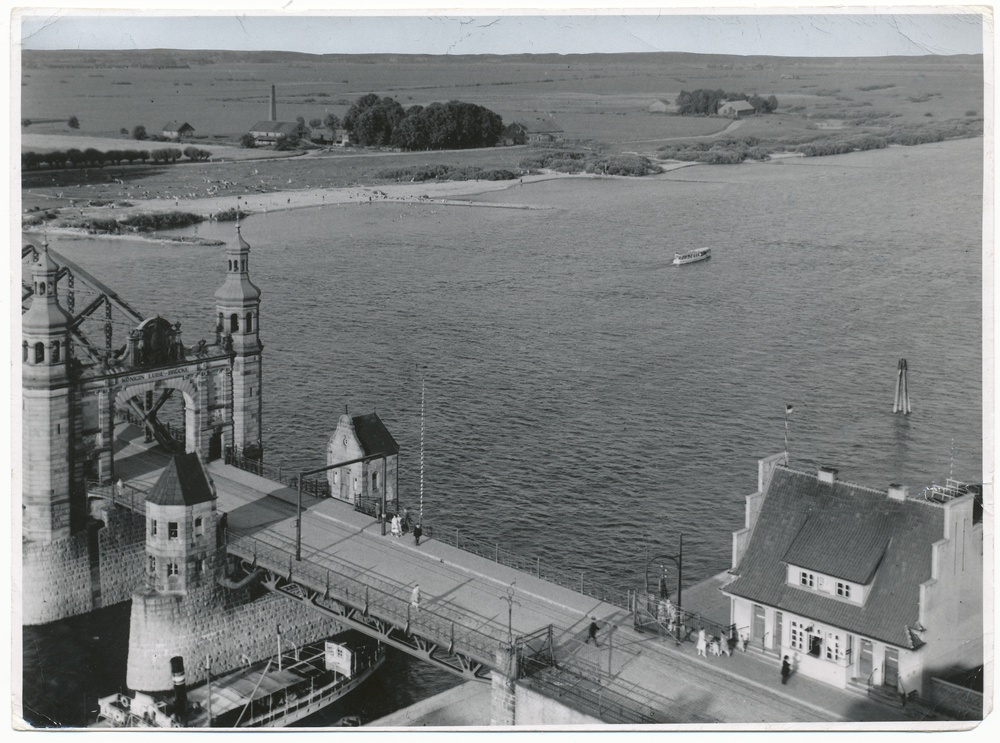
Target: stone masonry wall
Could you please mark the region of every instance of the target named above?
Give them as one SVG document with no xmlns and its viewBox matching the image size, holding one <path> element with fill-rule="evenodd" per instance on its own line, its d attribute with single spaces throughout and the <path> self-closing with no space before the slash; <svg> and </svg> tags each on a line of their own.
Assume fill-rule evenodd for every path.
<svg viewBox="0 0 1000 743">
<path fill-rule="evenodd" d="M 30 541 L 22 541 L 22 566 L 21 597 L 22 625 L 38 625 L 89 612 L 92 608 L 91 577 L 87 532 L 81 532 L 66 538 L 46 543 Z"/>
<path fill-rule="evenodd" d="M 108 509 L 105 516 L 105 527 L 99 531 L 101 607 L 105 607 L 130 599 L 133 591 L 143 583 L 145 575 L 145 517 L 128 509 L 114 507 Z"/>
<path fill-rule="evenodd" d="M 37 625 L 87 613 L 99 606 L 104 607 L 130 599 L 132 591 L 143 582 L 145 525 L 144 517 L 128 510 L 111 506 L 100 513 L 106 525 L 98 531 L 99 570 L 91 571 L 88 531 L 82 531 L 68 538 L 48 543 L 24 541 L 22 549 L 22 625 Z M 99 571 L 99 587 L 93 583 Z"/>
<path fill-rule="evenodd" d="M 233 592 L 218 586 L 206 586 L 183 595 L 160 594 L 148 588 L 139 589 L 133 595 L 127 678 L 128 688 L 143 691 L 162 691 L 172 688 L 169 660 L 172 656 L 184 657 L 187 682 L 193 684 L 205 679 L 205 660 L 210 656 L 213 675 L 233 670 L 248 661 L 257 662 L 277 653 L 277 627 L 281 627 L 283 643 L 294 643 L 299 646 L 337 633 L 341 628 L 335 621 L 293 600 L 272 593 L 251 601 L 244 590 Z"/>
</svg>

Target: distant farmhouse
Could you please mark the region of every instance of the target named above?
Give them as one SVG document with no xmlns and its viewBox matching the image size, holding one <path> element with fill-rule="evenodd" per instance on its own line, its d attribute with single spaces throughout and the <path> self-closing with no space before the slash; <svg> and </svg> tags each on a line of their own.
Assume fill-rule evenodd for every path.
<svg viewBox="0 0 1000 743">
<path fill-rule="evenodd" d="M 295 121 L 291 122 L 277 120 L 276 111 L 276 105 L 275 86 L 272 84 L 269 105 L 269 120 L 259 121 L 251 127 L 250 134 L 258 144 L 277 144 L 283 140 L 309 138 L 311 130 L 303 123 Z"/>
<path fill-rule="evenodd" d="M 755 113 L 754 107 L 747 101 L 738 100 L 729 102 L 720 102 L 719 107 L 717 111 L 718 115 L 730 117 L 735 119 L 742 118 Z"/>
<path fill-rule="evenodd" d="M 258 144 L 275 144 L 290 137 L 294 139 L 296 134 L 299 138 L 307 137 L 310 132 L 309 128 L 298 122 L 264 121 L 260 121 L 252 126 L 250 133 Z"/>
<path fill-rule="evenodd" d="M 563 130 L 550 119 L 536 119 L 525 123 L 519 122 L 512 123 L 501 132 L 499 139 L 501 144 L 508 146 L 528 143 L 551 142 L 562 141 Z"/>
<path fill-rule="evenodd" d="M 350 142 L 350 134 L 348 130 L 344 129 L 331 129 L 323 127 L 312 130 L 310 140 L 316 144 L 338 146 L 342 147 L 347 146 Z"/>
<path fill-rule="evenodd" d="M 652 113 L 669 113 L 676 112 L 677 108 L 676 106 L 671 104 L 665 99 L 658 99 L 648 106 L 648 111 Z"/>
<path fill-rule="evenodd" d="M 180 121 L 171 121 L 163 126 L 162 135 L 173 140 L 179 140 L 183 138 L 188 138 L 192 136 L 195 130 L 189 123 Z"/>
<path fill-rule="evenodd" d="M 941 702 L 951 691 L 944 677 L 983 666 L 983 506 L 981 486 L 967 486 L 950 479 L 946 486 L 932 486 L 913 496 L 900 484 L 880 490 L 840 481 L 830 467 L 811 474 L 788 469 L 786 453 L 759 461 L 758 491 L 746 498 L 746 527 L 733 534 L 732 581 L 721 589 L 731 600 L 731 620 L 750 646 L 779 663 L 786 655 L 795 673 L 838 687 L 885 694 L 897 701 L 915 696 Z"/>
</svg>

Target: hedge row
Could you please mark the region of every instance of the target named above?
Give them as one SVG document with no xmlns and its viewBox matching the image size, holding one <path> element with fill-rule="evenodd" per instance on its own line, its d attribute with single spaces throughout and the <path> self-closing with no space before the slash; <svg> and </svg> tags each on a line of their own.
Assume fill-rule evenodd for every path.
<svg viewBox="0 0 1000 743">
<path fill-rule="evenodd" d="M 22 170 L 35 169 L 45 165 L 51 168 L 63 168 L 68 165 L 74 167 L 102 167 L 106 164 L 118 165 L 125 160 L 130 164 L 138 160 L 144 164 L 148 159 L 158 163 L 176 162 L 182 155 L 193 161 L 208 160 L 211 156 L 211 152 L 194 147 L 187 147 L 182 151 L 176 148 L 165 148 L 153 151 L 132 149 L 100 151 L 94 148 L 61 150 L 57 150 L 45 153 L 37 153 L 33 151 L 23 152 L 21 156 Z"/>
</svg>

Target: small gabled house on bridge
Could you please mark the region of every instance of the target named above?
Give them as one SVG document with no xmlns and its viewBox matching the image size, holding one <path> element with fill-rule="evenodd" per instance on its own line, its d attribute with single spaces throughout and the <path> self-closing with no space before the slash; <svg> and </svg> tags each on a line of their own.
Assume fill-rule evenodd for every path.
<svg viewBox="0 0 1000 743">
<path fill-rule="evenodd" d="M 328 466 L 344 462 L 353 462 L 345 466 L 329 470 L 327 477 L 333 497 L 352 503 L 363 499 L 388 504 L 397 500 L 398 488 L 398 459 L 399 447 L 377 413 L 358 416 L 342 415 L 328 445 Z M 394 504 L 390 510 L 395 510 Z"/>
<path fill-rule="evenodd" d="M 733 581 L 721 589 L 731 600 L 731 618 L 741 636 L 748 637 L 751 646 L 778 660 L 788 655 L 794 672 L 837 686 L 884 689 L 891 694 L 931 695 L 931 679 L 957 670 L 975 668 L 983 663 L 983 534 L 981 490 L 952 481 L 910 497 L 906 487 L 891 484 L 886 492 L 837 480 L 835 469 L 822 468 L 815 474 L 790 470 L 784 453 L 759 462 L 758 491 L 746 499 L 746 527 L 733 535 Z"/>
</svg>

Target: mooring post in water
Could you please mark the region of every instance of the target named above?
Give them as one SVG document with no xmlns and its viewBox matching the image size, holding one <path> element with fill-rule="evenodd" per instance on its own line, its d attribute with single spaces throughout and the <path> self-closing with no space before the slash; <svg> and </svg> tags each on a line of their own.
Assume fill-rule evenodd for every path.
<svg viewBox="0 0 1000 743">
<path fill-rule="evenodd" d="M 907 363 L 905 359 L 900 359 L 898 363 L 897 379 L 896 384 L 893 413 L 902 412 L 907 415 L 910 411 L 907 383 Z"/>
</svg>

